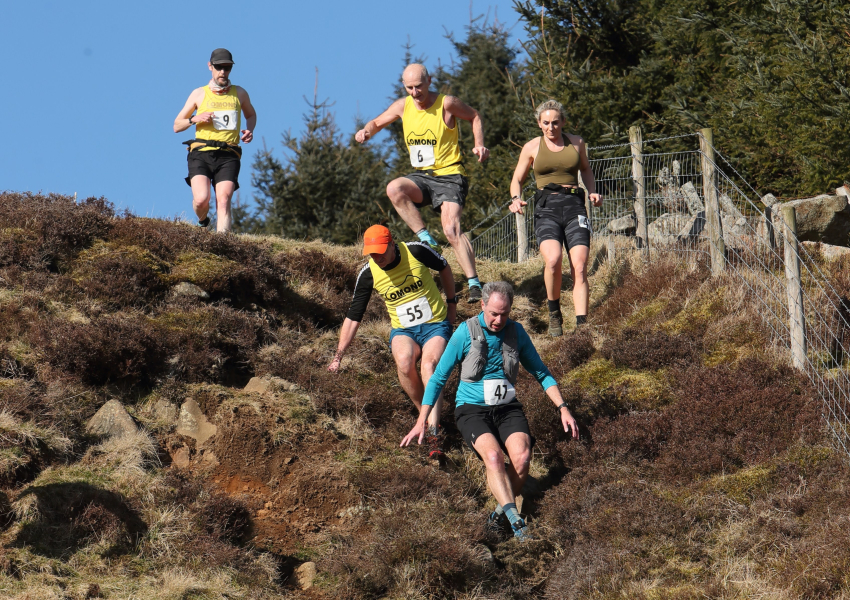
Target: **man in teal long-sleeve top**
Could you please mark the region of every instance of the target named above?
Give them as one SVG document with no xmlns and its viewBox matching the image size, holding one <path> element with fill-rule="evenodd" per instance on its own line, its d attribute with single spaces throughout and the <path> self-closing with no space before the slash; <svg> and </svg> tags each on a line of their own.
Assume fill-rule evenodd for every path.
<svg viewBox="0 0 850 600">
<path fill-rule="evenodd" d="M 541 360 L 528 335 L 520 324 L 509 319 L 513 298 L 513 288 L 507 282 L 492 282 L 485 285 L 482 294 L 482 312 L 457 328 L 426 387 L 418 421 L 401 443 L 402 448 L 415 439 L 422 444 L 428 415 L 452 371 L 461 363 L 461 381 L 457 390 L 455 416 L 458 428 L 467 443 L 483 461 L 486 467 L 488 486 L 499 504 L 496 510 L 490 517 L 490 524 L 497 524 L 503 512 L 510 522 L 515 536 L 522 541 L 530 538 L 525 523 L 516 510 L 515 498 L 520 492 L 527 477 L 533 441 L 522 406 L 516 398 L 515 385 L 519 363 L 535 377 L 558 410 L 565 433 L 571 431 L 574 439 L 578 438 L 577 425 L 558 388 L 557 383 Z M 510 457 L 510 465 L 505 464 L 505 453 Z"/>
</svg>

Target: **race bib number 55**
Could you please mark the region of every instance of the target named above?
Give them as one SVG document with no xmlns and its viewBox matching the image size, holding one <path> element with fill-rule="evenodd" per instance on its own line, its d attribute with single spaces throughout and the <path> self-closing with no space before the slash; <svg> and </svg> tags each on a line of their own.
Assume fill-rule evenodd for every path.
<svg viewBox="0 0 850 600">
<path fill-rule="evenodd" d="M 487 405 L 497 405 L 509 402 L 515 398 L 515 389 L 508 379 L 488 379 L 483 381 L 484 387 L 484 400 Z"/>
<path fill-rule="evenodd" d="M 418 299 L 401 305 L 396 308 L 397 315 L 402 327 L 412 327 L 426 323 L 432 319 L 433 313 L 426 297 L 422 297 Z"/>
<path fill-rule="evenodd" d="M 236 130 L 237 126 L 238 116 L 236 110 L 231 110 L 227 111 L 213 111 L 213 125 L 216 130 Z"/>
</svg>

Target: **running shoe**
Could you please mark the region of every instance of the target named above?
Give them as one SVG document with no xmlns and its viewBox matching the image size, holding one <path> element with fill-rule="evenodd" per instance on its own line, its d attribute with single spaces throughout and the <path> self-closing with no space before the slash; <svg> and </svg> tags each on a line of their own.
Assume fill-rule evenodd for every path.
<svg viewBox="0 0 850 600">
<path fill-rule="evenodd" d="M 486 529 L 494 533 L 501 533 L 502 529 L 502 520 L 505 514 L 494 511 L 487 517 Z"/>
<path fill-rule="evenodd" d="M 210 223 L 211 219 L 210 220 L 209 214 L 208 216 L 198 222 L 198 226 L 202 228 L 206 228 Z"/>
<path fill-rule="evenodd" d="M 548 332 L 551 337 L 559 337 L 563 335 L 563 319 L 561 311 L 549 311 L 549 327 Z"/>
<path fill-rule="evenodd" d="M 529 532 L 527 526 L 523 520 L 519 519 L 511 525 L 515 537 L 521 543 L 533 540 L 533 538 Z"/>
<path fill-rule="evenodd" d="M 426 440 L 429 450 L 429 458 L 440 460 L 444 455 L 444 454 L 440 446 L 440 435 L 439 428 L 429 427 L 427 431 Z"/>
<path fill-rule="evenodd" d="M 470 286 L 468 293 L 468 302 L 473 303 L 482 300 L 482 288 L 479 286 Z"/>
</svg>

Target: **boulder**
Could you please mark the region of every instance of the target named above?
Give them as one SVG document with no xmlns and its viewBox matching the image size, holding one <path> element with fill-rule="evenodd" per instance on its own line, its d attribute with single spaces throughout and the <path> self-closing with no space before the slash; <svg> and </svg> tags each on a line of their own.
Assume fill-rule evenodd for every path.
<svg viewBox="0 0 850 600">
<path fill-rule="evenodd" d="M 195 297 L 204 300 L 210 299 L 210 295 L 204 290 L 198 286 L 189 282 L 184 281 L 173 286 L 170 292 L 173 298 L 181 296 L 188 297 Z"/>
<path fill-rule="evenodd" d="M 781 220 L 781 208 L 787 206 L 792 206 L 796 209 L 797 238 L 802 241 L 811 241 L 840 246 L 847 246 L 850 229 L 850 205 L 846 196 L 830 195 L 822 195 L 813 198 L 797 200 L 773 206 L 775 228 L 778 233 L 782 233 Z"/>
<path fill-rule="evenodd" d="M 722 214 L 721 220 L 724 242 L 727 247 L 740 248 L 746 245 L 748 239 L 751 238 L 751 231 L 746 218 L 742 216 L 735 218 L 727 214 Z"/>
<path fill-rule="evenodd" d="M 665 213 L 648 225 L 648 235 L 650 242 L 666 244 L 676 240 L 681 232 L 693 218 L 688 216 L 689 215 Z"/>
<path fill-rule="evenodd" d="M 194 399 L 188 397 L 180 409 L 176 431 L 176 433 L 190 437 L 196 440 L 198 447 L 202 446 L 209 438 L 216 434 L 217 430 L 217 426 L 209 422 Z"/>
<path fill-rule="evenodd" d="M 738 209 L 730 198 L 725 194 L 720 194 L 719 198 L 718 198 L 721 214 L 725 216 L 730 217 L 736 222 L 740 219 L 744 218 L 743 214 Z"/>
<path fill-rule="evenodd" d="M 769 193 L 764 196 L 761 199 L 764 205 L 768 207 L 772 207 L 774 205 L 778 203 L 778 201 L 774 195 Z"/>
<path fill-rule="evenodd" d="M 681 241 L 697 237 L 704 233 L 706 223 L 704 211 L 700 211 L 695 215 L 691 216 L 685 226 L 678 232 L 677 239 Z"/>
<path fill-rule="evenodd" d="M 269 379 L 258 377 L 252 377 L 244 389 L 245 392 L 265 393 L 271 390 L 272 383 Z"/>
<path fill-rule="evenodd" d="M 138 427 L 119 401 L 113 399 L 104 404 L 90 420 L 86 427 L 86 431 L 91 434 L 113 437 L 122 437 L 128 434 L 138 432 Z"/>
<path fill-rule="evenodd" d="M 306 590 L 312 587 L 317 574 L 316 564 L 313 562 L 306 562 L 295 569 L 295 575 L 299 586 L 302 590 Z"/>
<path fill-rule="evenodd" d="M 692 216 L 694 216 L 705 210 L 704 204 L 692 182 L 688 182 L 679 188 L 684 197 L 689 211 Z"/>
<path fill-rule="evenodd" d="M 636 230 L 636 219 L 634 213 L 609 221 L 607 228 L 613 233 L 628 235 L 633 235 Z"/>
<path fill-rule="evenodd" d="M 835 246 L 833 245 L 815 242 L 804 241 L 802 244 L 809 252 L 811 252 L 819 248 L 821 253 L 826 260 L 831 261 L 836 260 L 845 256 L 850 256 L 850 247 Z"/>
<path fill-rule="evenodd" d="M 155 418 L 166 423 L 175 423 L 177 416 L 177 410 L 175 406 L 169 402 L 163 399 L 159 399 L 153 404 L 152 411 L 155 417 Z"/>
</svg>

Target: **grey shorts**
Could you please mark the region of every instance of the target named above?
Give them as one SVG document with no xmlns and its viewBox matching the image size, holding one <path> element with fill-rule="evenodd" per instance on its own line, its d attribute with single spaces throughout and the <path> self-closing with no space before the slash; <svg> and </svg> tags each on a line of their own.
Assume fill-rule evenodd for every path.
<svg viewBox="0 0 850 600">
<path fill-rule="evenodd" d="M 417 185 L 421 192 L 423 197 L 422 205 L 431 205 L 434 210 L 439 213 L 441 204 L 445 202 L 455 203 L 463 207 L 468 193 L 468 178 L 459 174 L 437 176 L 422 172 L 416 172 L 403 176 Z"/>
<path fill-rule="evenodd" d="M 545 208 L 538 207 L 534 212 L 535 224 L 535 235 L 538 243 L 549 240 L 558 240 L 568 251 L 575 246 L 589 246 L 592 232 L 584 204 L 578 196 L 568 195 L 570 196 L 550 197 Z M 570 200 L 563 201 L 564 197 Z"/>
</svg>

